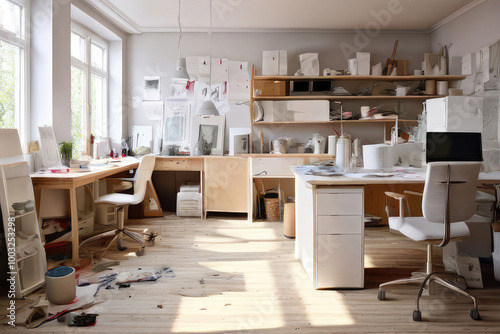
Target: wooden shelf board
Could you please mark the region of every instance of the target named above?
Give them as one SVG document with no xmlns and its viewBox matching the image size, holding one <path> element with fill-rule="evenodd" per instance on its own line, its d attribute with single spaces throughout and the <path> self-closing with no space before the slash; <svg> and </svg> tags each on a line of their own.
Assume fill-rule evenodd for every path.
<svg viewBox="0 0 500 334">
<path fill-rule="evenodd" d="M 456 75 L 424 76 L 416 76 L 412 75 L 404 76 L 372 76 L 350 75 L 340 75 L 336 76 L 254 76 L 253 79 L 256 80 L 277 80 L 275 81 L 286 80 L 296 81 L 303 80 L 321 80 L 344 81 L 354 80 L 361 81 L 410 81 L 433 80 L 447 80 L 451 81 L 456 80 L 463 80 L 467 77 L 464 75 Z"/>
<path fill-rule="evenodd" d="M 351 95 L 345 96 L 323 95 L 295 95 L 293 96 L 257 96 L 252 99 L 262 101 L 269 100 L 273 100 L 277 101 L 282 100 L 383 100 L 422 100 L 434 98 L 446 97 L 442 95 L 418 95 L 396 96 L 386 96 L 382 95 L 368 96 L 359 96 Z"/>
<path fill-rule="evenodd" d="M 339 120 L 335 120 L 331 121 L 320 121 L 310 122 L 296 121 L 274 122 L 254 122 L 251 124 L 255 126 L 264 125 L 269 125 L 290 124 L 294 125 L 315 124 L 339 124 L 342 122 Z M 397 118 L 375 118 L 371 119 L 347 120 L 343 120 L 342 123 L 387 123 L 394 122 Z M 411 120 L 399 119 L 399 122 L 417 122 L 417 120 Z"/>
</svg>

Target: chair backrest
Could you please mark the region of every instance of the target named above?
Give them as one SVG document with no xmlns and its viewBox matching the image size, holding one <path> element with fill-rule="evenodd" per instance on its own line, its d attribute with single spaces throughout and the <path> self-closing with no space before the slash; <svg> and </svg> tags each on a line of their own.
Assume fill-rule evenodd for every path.
<svg viewBox="0 0 500 334">
<path fill-rule="evenodd" d="M 136 172 L 135 178 L 133 200 L 130 204 L 137 204 L 143 201 L 146 192 L 147 182 L 151 180 L 152 173 L 155 165 L 155 154 L 150 154 L 142 157 L 141 162 L 140 160 L 139 166 Z"/>
<path fill-rule="evenodd" d="M 476 202 L 475 200 L 478 175 L 480 170 L 481 162 L 430 162 L 427 167 L 427 171 L 422 202 L 422 211 L 426 220 L 437 223 L 445 223 L 447 192 L 448 196 L 450 223 L 455 222 L 464 221 L 470 218 L 474 214 L 476 207 Z M 449 192 L 448 189 L 448 180 L 449 182 Z"/>
</svg>

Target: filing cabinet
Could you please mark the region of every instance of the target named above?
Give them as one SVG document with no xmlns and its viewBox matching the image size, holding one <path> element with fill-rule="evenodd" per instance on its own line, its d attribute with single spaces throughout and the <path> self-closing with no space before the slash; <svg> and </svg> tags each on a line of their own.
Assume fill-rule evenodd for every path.
<svg viewBox="0 0 500 334">
<path fill-rule="evenodd" d="M 313 253 L 314 271 L 313 280 L 315 289 L 332 288 L 363 288 L 364 284 L 364 201 L 363 187 L 319 187 L 316 189 L 315 228 L 313 233 L 315 239 Z"/>
</svg>

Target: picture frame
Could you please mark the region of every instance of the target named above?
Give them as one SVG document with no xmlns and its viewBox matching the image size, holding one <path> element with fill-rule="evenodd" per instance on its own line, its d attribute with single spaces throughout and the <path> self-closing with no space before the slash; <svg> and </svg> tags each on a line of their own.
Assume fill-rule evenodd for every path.
<svg viewBox="0 0 500 334">
<path fill-rule="evenodd" d="M 162 155 L 177 155 L 176 151 L 189 152 L 191 145 L 191 106 L 187 99 L 172 99 L 174 98 L 165 100 L 165 114 L 163 126 L 163 134 Z"/>
<path fill-rule="evenodd" d="M 210 155 L 217 155 L 222 156 L 224 152 L 224 141 L 225 119 L 225 115 L 220 115 L 216 116 L 212 115 L 207 115 L 203 116 L 194 116 L 193 120 L 192 137 L 191 143 L 192 147 L 191 151 L 194 152 L 196 147 L 201 139 L 204 139 L 208 144 L 212 146 L 210 153 Z M 201 152 L 202 156 L 205 153 Z M 202 151 L 200 147 L 200 151 Z"/>
</svg>

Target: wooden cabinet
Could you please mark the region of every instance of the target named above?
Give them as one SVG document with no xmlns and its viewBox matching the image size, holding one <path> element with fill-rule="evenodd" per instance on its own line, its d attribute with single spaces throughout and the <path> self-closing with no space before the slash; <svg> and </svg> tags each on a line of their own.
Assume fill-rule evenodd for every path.
<svg viewBox="0 0 500 334">
<path fill-rule="evenodd" d="M 248 159 L 245 157 L 204 157 L 204 208 L 205 216 L 208 211 L 229 212 L 239 212 L 246 213 L 248 200 L 248 180 L 249 176 L 248 171 Z"/>
<path fill-rule="evenodd" d="M 10 164 L 0 165 L 0 188 L 1 194 L 0 198 L 1 216 L 3 223 L 8 262 L 7 267 L 10 275 L 9 296 L 13 293 L 16 298 L 21 298 L 40 287 L 45 283 L 44 275 L 47 270 L 47 266 L 44 248 L 42 244 L 40 230 L 35 209 L 34 195 L 27 162 L 23 161 Z"/>
<path fill-rule="evenodd" d="M 399 116 L 400 128 L 408 127 L 417 125 L 417 116 L 422 112 L 422 102 L 427 99 L 441 97 L 437 95 L 417 95 L 395 96 L 388 93 L 384 86 L 390 85 L 394 87 L 399 84 L 410 85 L 415 88 L 427 80 L 437 80 L 456 81 L 465 79 L 465 76 L 358 76 L 344 75 L 328 77 L 322 76 L 256 76 L 254 68 L 252 71 L 250 111 L 251 127 L 250 153 L 267 153 L 267 143 L 272 140 L 293 131 L 308 132 L 323 132 L 327 135 L 333 134 L 332 126 L 340 126 L 340 120 L 326 121 L 286 121 L 274 122 L 254 121 L 254 101 L 324 100 L 341 102 L 345 111 L 352 111 L 354 116 L 358 114 L 361 106 L 366 105 L 373 107 L 383 105 L 382 109 L 392 111 L 397 110 Z M 380 135 L 380 142 L 388 137 L 390 130 L 396 122 L 396 118 L 383 118 L 379 119 L 363 119 L 343 120 L 344 126 L 352 130 L 354 126 L 359 127 L 360 131 L 352 131 L 356 134 L 353 138 L 366 134 L 368 127 L 375 128 Z M 337 87 L 342 87 L 349 93 L 345 95 L 333 95 L 332 91 Z M 265 152 L 261 152 L 261 136 L 265 148 Z"/>
</svg>

